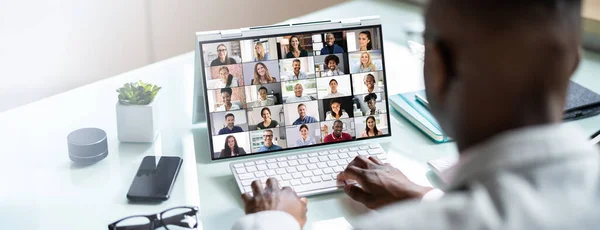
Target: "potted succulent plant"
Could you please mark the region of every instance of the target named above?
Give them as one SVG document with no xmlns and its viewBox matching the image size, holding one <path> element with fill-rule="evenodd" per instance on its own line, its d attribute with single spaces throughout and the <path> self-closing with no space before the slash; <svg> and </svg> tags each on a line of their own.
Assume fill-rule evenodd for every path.
<svg viewBox="0 0 600 230">
<path fill-rule="evenodd" d="M 126 83 L 123 87 L 117 89 L 118 94 L 118 101 L 116 105 L 118 139 L 122 142 L 153 142 L 159 133 L 159 115 L 158 111 L 159 104 L 158 93 L 161 88 L 155 85 L 145 83 L 140 80 L 139 82 Z"/>
</svg>

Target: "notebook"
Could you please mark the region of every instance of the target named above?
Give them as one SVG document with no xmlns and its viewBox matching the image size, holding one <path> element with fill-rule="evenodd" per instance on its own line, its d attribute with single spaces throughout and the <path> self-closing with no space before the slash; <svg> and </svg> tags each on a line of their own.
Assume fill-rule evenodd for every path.
<svg viewBox="0 0 600 230">
<path fill-rule="evenodd" d="M 390 106 L 419 130 L 433 141 L 437 143 L 444 143 L 453 140 L 446 135 L 445 135 L 438 123 L 429 111 L 429 110 L 415 100 L 415 94 L 419 94 L 420 96 L 425 97 L 425 90 L 420 90 L 422 91 L 410 92 L 401 94 L 391 95 L 389 98 Z"/>
</svg>

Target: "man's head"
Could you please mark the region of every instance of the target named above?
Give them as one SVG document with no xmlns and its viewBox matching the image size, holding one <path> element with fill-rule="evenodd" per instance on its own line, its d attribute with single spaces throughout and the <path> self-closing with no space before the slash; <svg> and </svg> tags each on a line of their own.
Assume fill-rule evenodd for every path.
<svg viewBox="0 0 600 230">
<path fill-rule="evenodd" d="M 297 107 L 298 113 L 300 118 L 303 119 L 306 115 L 306 106 L 303 104 L 299 104 Z"/>
<path fill-rule="evenodd" d="M 267 98 L 267 88 L 263 86 L 259 88 L 258 93 L 259 95 L 261 100 L 266 100 Z"/>
<path fill-rule="evenodd" d="M 333 46 L 335 41 L 335 38 L 333 34 L 332 33 L 328 33 L 326 36 L 326 42 L 328 46 Z"/>
<path fill-rule="evenodd" d="M 343 129 L 343 122 L 340 120 L 335 120 L 333 124 L 333 135 L 337 137 L 340 137 Z"/>
<path fill-rule="evenodd" d="M 298 83 L 294 86 L 294 93 L 296 97 L 301 97 L 303 93 L 303 88 L 302 84 Z"/>
<path fill-rule="evenodd" d="M 579 63 L 579 51 L 581 35 L 581 0 L 513 0 L 491 1 L 469 0 L 431 0 L 426 12 L 425 48 L 425 83 L 432 112 L 448 134 L 454 137 L 460 150 L 481 142 L 492 136 L 504 131 L 526 126 L 560 122 L 562 115 L 562 111 L 569 79 Z"/>
<path fill-rule="evenodd" d="M 331 79 L 329 82 L 330 90 L 331 88 L 331 93 L 337 93 L 338 83 L 336 79 Z"/>
<path fill-rule="evenodd" d="M 269 147 L 273 145 L 273 141 L 272 143 L 273 137 L 273 131 L 271 130 L 267 130 L 263 131 L 263 137 L 264 145 L 267 147 Z"/>
<path fill-rule="evenodd" d="M 338 65 L 340 61 L 338 56 L 332 54 L 325 57 L 324 63 L 331 71 L 335 71 L 337 69 L 337 65 Z"/>
<path fill-rule="evenodd" d="M 226 123 L 229 128 L 233 128 L 235 123 L 235 118 L 234 114 L 228 113 L 225 117 Z"/>
<path fill-rule="evenodd" d="M 295 72 L 299 72 L 300 70 L 301 63 L 299 59 L 294 59 L 293 62 L 292 66 L 294 71 Z"/>
</svg>

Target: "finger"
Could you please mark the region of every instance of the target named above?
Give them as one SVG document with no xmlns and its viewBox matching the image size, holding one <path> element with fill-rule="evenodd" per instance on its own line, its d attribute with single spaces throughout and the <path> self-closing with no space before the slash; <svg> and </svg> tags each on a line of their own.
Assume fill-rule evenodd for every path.
<svg viewBox="0 0 600 230">
<path fill-rule="evenodd" d="M 278 179 L 272 178 L 268 178 L 266 182 L 266 189 L 270 190 L 271 191 L 278 191 L 280 188 L 279 184 L 277 180 Z"/>
<path fill-rule="evenodd" d="M 384 165 L 384 163 L 375 156 L 370 156 L 369 159 L 370 160 L 374 163 L 378 165 Z"/>
<path fill-rule="evenodd" d="M 245 204 L 246 204 L 252 200 L 252 197 L 249 192 L 242 194 L 242 196 L 241 196 L 244 203 Z"/>
<path fill-rule="evenodd" d="M 306 197 L 301 197 L 300 200 L 303 204 L 304 202 L 304 205 L 307 205 L 308 201 Z"/>
<path fill-rule="evenodd" d="M 257 179 L 252 182 L 251 185 L 252 190 L 255 197 L 259 196 L 263 196 L 262 195 L 264 191 L 264 188 L 260 180 Z"/>
<path fill-rule="evenodd" d="M 295 194 L 295 191 L 290 187 L 288 186 L 286 186 L 282 188 L 281 191 L 284 192 L 290 192 Z"/>
<path fill-rule="evenodd" d="M 368 204 L 370 194 L 366 192 L 361 188 L 357 186 L 353 185 L 348 185 L 344 187 L 344 191 L 350 198 L 367 206 L 371 206 Z"/>
<path fill-rule="evenodd" d="M 353 180 L 354 180 L 362 186 L 365 181 L 365 170 L 355 166 L 348 166 L 345 170 L 338 175 L 338 181 Z"/>
<path fill-rule="evenodd" d="M 355 166 L 360 168 L 365 169 L 369 168 L 370 165 L 374 164 L 372 161 L 367 158 L 363 156 L 357 156 L 347 165 L 350 166 Z"/>
</svg>

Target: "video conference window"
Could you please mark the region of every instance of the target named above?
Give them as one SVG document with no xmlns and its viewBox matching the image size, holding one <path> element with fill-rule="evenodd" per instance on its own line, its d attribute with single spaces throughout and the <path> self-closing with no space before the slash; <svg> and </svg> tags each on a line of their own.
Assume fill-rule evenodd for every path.
<svg viewBox="0 0 600 230">
<path fill-rule="evenodd" d="M 353 108 L 353 99 L 352 95 L 347 97 L 343 97 L 328 99 L 321 100 L 319 104 L 319 111 L 322 111 L 320 115 L 322 121 L 329 120 L 335 120 L 354 117 Z"/>
<path fill-rule="evenodd" d="M 364 138 L 380 136 L 385 135 L 389 133 L 389 128 L 387 122 L 387 114 L 379 114 L 377 115 L 369 116 L 365 117 L 355 118 L 356 128 L 357 133 L 361 133 L 360 136 L 356 136 L 359 138 Z"/>
<path fill-rule="evenodd" d="M 286 129 L 288 144 L 289 147 L 299 147 L 313 145 L 322 143 L 321 132 L 319 123 L 310 123 L 306 124 L 291 126 L 287 126 Z"/>
<path fill-rule="evenodd" d="M 247 107 L 250 108 L 262 107 L 275 105 L 282 104 L 281 83 L 271 83 L 273 84 L 258 85 L 246 86 L 245 88 Z"/>
<path fill-rule="evenodd" d="M 255 153 L 266 152 L 284 149 L 287 148 L 287 141 L 285 129 L 283 128 L 276 128 L 254 131 L 250 132 L 250 136 L 252 152 Z"/>
<path fill-rule="evenodd" d="M 282 83 L 282 92 L 284 103 L 294 103 L 308 101 L 317 99 L 317 85 L 315 79 L 306 79 L 308 80 L 287 81 Z"/>
<path fill-rule="evenodd" d="M 223 65 L 219 66 L 209 67 L 210 74 L 207 77 L 207 89 L 213 89 L 230 88 L 242 86 L 244 85 L 243 79 L 242 68 L 242 64 L 234 64 L 232 65 Z"/>
<path fill-rule="evenodd" d="M 366 29 L 356 30 L 346 32 L 346 39 L 348 48 L 348 52 L 360 51 L 379 50 L 381 49 L 381 41 L 379 32 L 379 28 L 370 28 Z"/>
<path fill-rule="evenodd" d="M 347 45 L 345 37 L 345 32 L 341 31 L 343 32 L 334 32 L 326 33 L 322 35 L 323 42 L 323 46 L 320 50 L 319 55 L 338 54 L 345 53 L 347 49 Z"/>
<path fill-rule="evenodd" d="M 224 88 L 217 90 L 209 90 L 208 95 L 209 111 L 212 112 L 231 111 L 246 108 L 246 104 L 244 91 L 243 87 L 239 87 L 235 88 Z"/>
<path fill-rule="evenodd" d="M 280 61 L 279 66 L 280 70 L 280 74 L 282 81 L 299 80 L 315 78 L 314 63 L 314 59 L 311 57 L 306 57 L 302 58 L 286 59 Z"/>
<path fill-rule="evenodd" d="M 245 63 L 243 65 L 244 85 L 256 85 L 273 83 L 280 82 L 278 60 L 274 60 L 272 61 L 259 62 Z"/>
<path fill-rule="evenodd" d="M 260 38 L 262 39 L 245 40 L 241 41 L 241 48 L 242 58 L 243 62 L 254 62 L 274 60 L 278 60 L 277 51 L 277 38 Z"/>
<path fill-rule="evenodd" d="M 353 89 L 354 94 L 363 94 L 383 92 L 384 90 L 383 72 L 370 72 L 368 73 L 352 74 Z"/>
<path fill-rule="evenodd" d="M 246 116 L 246 110 L 235 110 L 237 111 L 220 112 L 211 114 L 212 124 L 212 132 L 218 135 L 230 134 L 248 131 L 248 126 Z"/>
<path fill-rule="evenodd" d="M 284 112 L 282 105 L 274 105 L 276 106 L 260 107 L 248 109 L 247 113 L 248 117 L 249 130 L 259 130 L 284 126 L 283 116 Z"/>
<path fill-rule="evenodd" d="M 318 101 L 308 101 L 306 102 L 290 104 L 284 104 L 284 108 L 285 114 L 286 124 L 291 125 L 298 125 L 319 122 Z"/>
<path fill-rule="evenodd" d="M 374 50 L 372 51 L 368 51 L 356 52 L 348 54 L 351 71 L 351 73 L 360 73 L 380 71 L 383 70 L 382 56 L 380 50 Z"/>
<path fill-rule="evenodd" d="M 309 34 L 300 34 L 298 35 L 292 35 L 280 37 L 278 39 L 280 49 L 281 59 L 294 58 L 314 56 L 313 51 L 313 36 Z"/>
<path fill-rule="evenodd" d="M 223 135 L 214 136 L 212 137 L 213 143 L 213 150 L 214 148 L 213 157 L 214 159 L 221 158 L 239 156 L 250 154 L 251 152 L 249 137 L 248 132 L 243 132 L 239 133 L 235 133 Z"/>
<path fill-rule="evenodd" d="M 228 41 L 228 42 L 205 44 L 203 46 L 203 51 L 205 66 L 210 67 L 224 65 L 228 65 L 241 63 L 241 50 L 239 41 Z"/>
<path fill-rule="evenodd" d="M 387 113 L 386 109 L 387 105 L 385 98 L 385 93 L 371 93 L 369 94 L 358 95 L 354 97 L 354 105 L 355 109 L 354 114 L 355 117 L 361 116 L 365 116 L 383 114 Z"/>
<path fill-rule="evenodd" d="M 350 79 L 350 75 L 344 75 L 342 76 L 329 77 L 321 78 L 317 78 L 317 82 L 318 96 L 319 99 L 326 99 L 331 98 L 348 96 L 352 95 Z"/>
<path fill-rule="evenodd" d="M 330 54 L 328 55 L 317 56 L 314 58 L 315 66 L 315 73 L 317 77 L 322 77 L 335 76 L 344 75 L 349 73 L 349 71 L 346 59 L 345 54 Z"/>
<path fill-rule="evenodd" d="M 348 119 L 334 120 L 321 122 L 321 130 L 323 139 L 323 143 L 332 143 L 353 140 L 356 135 L 354 124 L 354 118 L 346 118 Z"/>
</svg>

